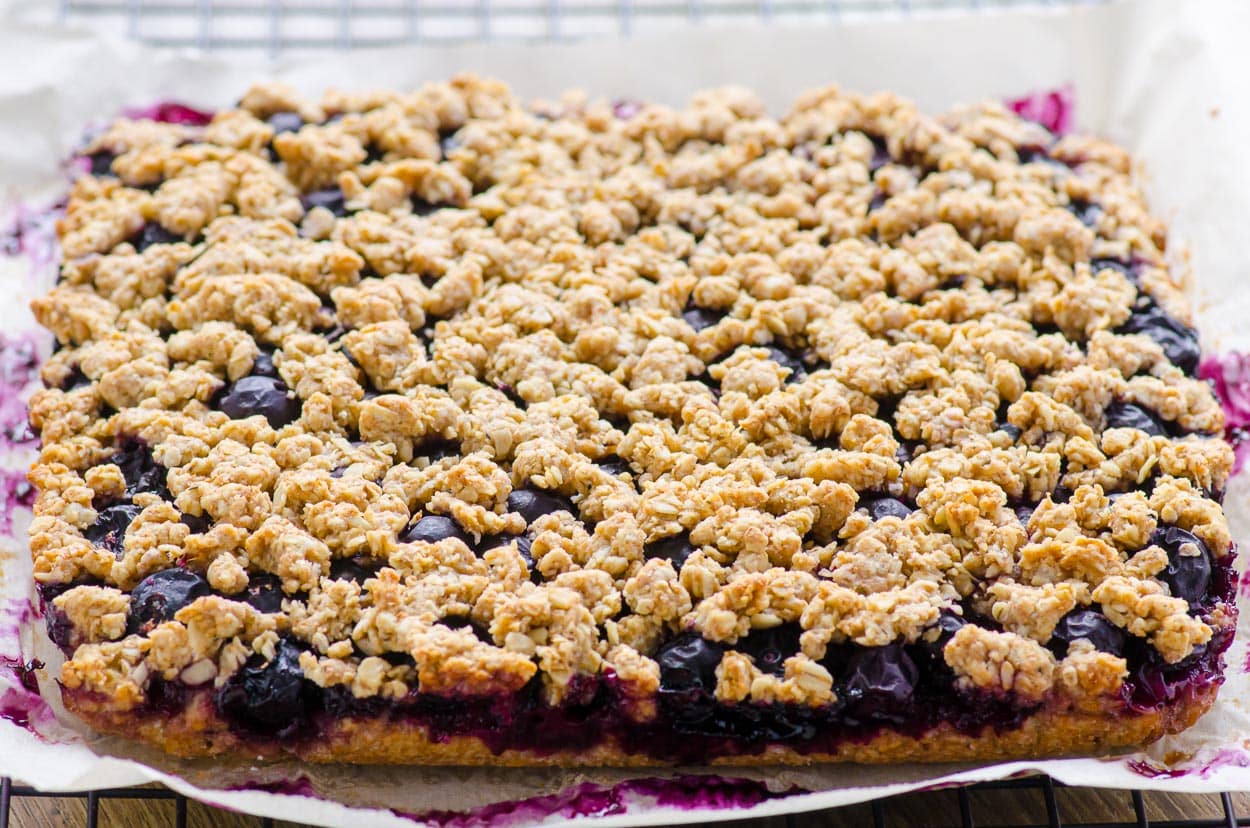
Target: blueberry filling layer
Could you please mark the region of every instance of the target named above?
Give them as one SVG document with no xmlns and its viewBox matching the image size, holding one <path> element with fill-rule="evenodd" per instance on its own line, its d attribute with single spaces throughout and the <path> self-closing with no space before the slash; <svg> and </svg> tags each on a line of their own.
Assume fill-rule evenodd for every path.
<svg viewBox="0 0 1250 828">
<path fill-rule="evenodd" d="M 969 737 L 1012 730 L 1045 704 L 1023 704 L 1013 698 L 960 690 L 941 659 L 941 648 L 966 621 L 944 611 L 930 634 L 916 643 L 872 648 L 832 644 L 823 663 L 835 678 L 836 702 L 819 707 L 779 704 L 725 703 L 715 700 L 716 667 L 729 649 L 746 654 L 763 672 L 783 673 L 785 658 L 799 649 L 799 630 L 794 624 L 754 632 L 732 645 L 710 642 L 693 633 L 677 636 L 654 655 L 662 673 L 654 718 L 635 719 L 636 701 L 612 671 L 598 677 L 575 676 L 565 703 L 553 707 L 543 701 L 542 683 L 536 678 L 515 694 L 480 697 L 435 695 L 413 690 L 401 699 L 357 698 L 344 686 L 321 688 L 304 677 L 298 666 L 303 643 L 283 637 L 270 660 L 255 655 L 222 686 L 209 691 L 153 679 L 146 708 L 154 713 L 182 711 L 190 693 L 211 692 L 215 708 L 241 738 L 295 742 L 317 740 L 344 717 L 376 718 L 421 726 L 433 742 L 466 736 L 479 737 L 492 751 L 521 750 L 540 755 L 593 748 L 610 739 L 627 752 L 672 762 L 701 762 L 711 756 L 756 755 L 771 745 L 784 745 L 801 753 L 824 753 L 892 731 L 916 739 L 944 724 Z M 1130 675 L 1120 694 L 1127 712 L 1150 712 L 1222 680 L 1223 655 L 1233 635 L 1223 627 L 1209 643 L 1178 664 L 1165 664 L 1153 647 L 1110 624 L 1095 607 L 1071 612 L 1057 625 L 1050 647 L 1058 653 L 1079 640 L 1128 659 Z M 1228 557 L 1214 564 L 1209 589 L 1212 601 L 1231 601 L 1237 580 Z M 144 616 L 162 617 L 197 588 L 192 580 L 167 569 L 171 600 Z M 447 618 L 443 623 L 451 627 L 473 626 L 467 619 Z"/>
</svg>

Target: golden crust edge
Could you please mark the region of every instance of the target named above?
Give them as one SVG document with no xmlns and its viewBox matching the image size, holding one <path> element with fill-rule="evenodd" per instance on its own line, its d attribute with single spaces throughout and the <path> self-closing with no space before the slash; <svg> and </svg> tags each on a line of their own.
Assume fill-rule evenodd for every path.
<svg viewBox="0 0 1250 828">
<path fill-rule="evenodd" d="M 432 741 L 421 724 L 378 717 L 345 717 L 336 721 L 314 741 L 284 745 L 280 741 L 253 741 L 236 735 L 214 709 L 207 693 L 198 694 L 194 703 L 171 715 L 116 710 L 107 699 L 64 693 L 66 707 L 99 733 L 140 741 L 179 757 L 235 756 L 252 760 L 298 759 L 318 763 L 504 766 L 508 767 L 669 766 L 674 763 L 626 752 L 611 740 L 589 749 L 541 753 L 510 749 L 495 754 L 478 736 L 454 736 L 442 741 Z M 846 741 L 833 753 L 803 753 L 788 747 L 774 745 L 757 754 L 713 758 L 708 764 L 726 766 L 765 765 L 803 765 L 831 762 L 871 763 L 980 761 L 1077 755 L 1099 755 L 1146 744 L 1189 727 L 1214 704 L 1220 686 L 1213 683 L 1153 712 L 1041 710 L 1008 731 L 988 728 L 977 736 L 964 735 L 945 722 L 917 738 L 886 730 L 864 741 Z"/>
</svg>

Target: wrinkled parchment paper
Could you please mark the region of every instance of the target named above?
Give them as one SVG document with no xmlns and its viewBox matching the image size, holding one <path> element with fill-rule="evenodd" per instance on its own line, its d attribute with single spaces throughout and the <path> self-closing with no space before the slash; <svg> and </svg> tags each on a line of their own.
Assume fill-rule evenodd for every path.
<svg viewBox="0 0 1250 828">
<path fill-rule="evenodd" d="M 336 55 L 270 66 L 234 57 L 198 57 L 145 50 L 78 30 L 29 26 L 0 4 L 0 203 L 33 202 L 64 187 L 60 164 L 81 138 L 83 125 L 109 117 L 124 106 L 171 98 L 210 108 L 231 103 L 253 81 L 271 74 L 313 94 L 325 87 L 406 87 L 468 69 L 504 78 L 525 96 L 553 97 L 573 85 L 597 95 L 680 102 L 696 89 L 729 83 L 750 85 L 779 113 L 801 89 L 832 82 L 861 91 L 890 89 L 914 98 L 929 112 L 987 97 L 1002 98 L 1069 84 L 1076 90 L 1078 129 L 1101 133 L 1128 146 L 1143 160 L 1152 205 L 1171 225 L 1177 263 L 1191 250 L 1192 290 L 1207 351 L 1250 350 L 1250 287 L 1241 280 L 1250 263 L 1243 224 L 1250 213 L 1250 166 L 1245 163 L 1244 137 L 1250 133 L 1250 97 L 1243 91 L 1250 64 L 1244 40 L 1250 29 L 1250 5 L 1231 0 L 1130 2 L 1090 8 L 883 20 L 829 28 L 707 28 L 642 39 L 534 47 L 495 44 L 460 48 L 418 48 Z M 68 791 L 160 781 L 190 796 L 237 810 L 319 824 L 413 825 L 412 813 L 471 810 L 492 803 L 554 793 L 587 780 L 607 784 L 638 776 L 637 772 L 220 765 L 177 761 L 128 744 L 92 737 L 35 709 L 30 716 L 43 738 L 0 718 L 0 771 L 44 789 Z M 1069 784 L 1200 792 L 1250 787 L 1250 683 L 1245 642 L 1250 612 L 1244 612 L 1241 633 L 1228 654 L 1228 679 L 1215 709 L 1189 731 L 1131 757 L 1002 763 L 986 767 L 920 766 L 729 770 L 727 776 L 761 780 L 778 792 L 796 786 L 811 792 L 770 799 L 734 816 L 762 816 L 843 805 L 920 788 L 1041 771 Z M 0 656 L 39 656 L 51 665 L 41 678 L 44 694 L 55 706 L 56 689 L 47 677 L 60 660 L 26 610 L 30 580 L 24 514 L 16 515 L 13 539 L 0 538 Z M 52 280 L 46 267 L 33 276 L 29 262 L 0 258 L 0 330 L 8 334 L 34 327 L 25 305 Z M 598 822 L 604 825 L 658 824 L 724 818 L 724 812 L 664 807 L 640 800 Z M 1236 538 L 1250 540 L 1250 473 L 1231 482 L 1225 503 Z M 280 790 L 317 791 L 319 798 L 228 788 L 283 780 Z M 514 824 L 542 819 L 541 809 L 519 809 L 510 818 Z M 0 670 L 0 699 L 18 694 L 5 671 Z M 29 456 L 0 457 L 8 469 L 29 462 Z M 568 810 L 551 814 L 543 824 L 565 824 Z"/>
</svg>

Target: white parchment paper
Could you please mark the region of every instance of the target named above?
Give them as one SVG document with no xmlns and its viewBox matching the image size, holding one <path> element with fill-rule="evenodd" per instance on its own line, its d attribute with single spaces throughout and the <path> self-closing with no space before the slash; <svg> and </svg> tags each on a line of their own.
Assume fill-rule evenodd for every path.
<svg viewBox="0 0 1250 828">
<path fill-rule="evenodd" d="M 1250 350 L 1250 292 L 1245 223 L 1250 214 L 1250 172 L 1244 145 L 1250 130 L 1250 97 L 1243 88 L 1250 71 L 1250 5 L 1233 0 L 1155 1 L 1076 9 L 900 19 L 821 28 L 717 28 L 641 39 L 533 47 L 494 44 L 459 48 L 421 48 L 332 55 L 273 66 L 250 60 L 155 52 L 76 30 L 24 24 L 21 8 L 0 9 L 0 202 L 32 202 L 64 186 L 59 164 L 80 141 L 84 124 L 113 116 L 121 107 L 171 98 L 210 108 L 231 103 L 254 81 L 272 75 L 314 94 L 324 88 L 405 87 L 467 69 L 501 77 L 526 96 L 553 97 L 573 85 L 598 95 L 679 103 L 696 89 L 729 83 L 751 86 L 779 113 L 804 88 L 833 82 L 862 91 L 889 89 L 910 96 L 931 112 L 987 97 L 999 98 L 1071 84 L 1076 91 L 1078 128 L 1121 141 L 1141 158 L 1153 207 L 1170 222 L 1178 264 L 1192 251 L 1190 283 L 1206 348 L 1211 351 Z M 31 715 L 43 737 L 0 719 L 0 771 L 42 788 L 67 791 L 159 781 L 198 799 L 252 813 L 320 824 L 413 825 L 412 813 L 471 809 L 493 803 L 555 793 L 588 781 L 607 785 L 639 775 L 631 772 L 278 766 L 254 767 L 173 760 L 136 746 L 82 735 L 71 720 L 36 710 Z M 764 781 L 777 792 L 796 786 L 811 792 L 765 801 L 734 816 L 761 816 L 847 804 L 915 789 L 1041 771 L 1069 784 L 1195 791 L 1250 789 L 1250 679 L 1245 670 L 1247 612 L 1229 656 L 1228 681 L 1214 710 L 1189 731 L 1129 757 L 1003 763 L 979 767 L 919 766 L 730 770 L 723 775 Z M 16 516 L 13 539 L 0 539 L 0 657 L 41 657 L 53 668 L 58 660 L 29 613 L 30 569 L 23 531 L 29 516 Z M 0 256 L 0 329 L 7 334 L 35 327 L 26 306 L 52 279 L 46 268 L 33 274 L 28 261 Z M 641 798 L 622 804 L 600 824 L 656 824 L 723 818 L 723 813 L 660 806 Z M 1236 539 L 1250 541 L 1250 473 L 1231 482 L 1225 503 Z M 521 807 L 505 819 L 559 825 L 583 819 Z M 284 781 L 283 790 L 316 791 L 318 798 L 230 788 L 244 783 Z M 17 691 L 0 670 L 0 698 Z M 29 463 L 29 456 L 0 457 L 0 466 Z M 56 688 L 43 676 L 44 693 L 55 708 Z M 1185 770 L 1180 776 L 1143 773 L 1148 768 Z"/>
</svg>

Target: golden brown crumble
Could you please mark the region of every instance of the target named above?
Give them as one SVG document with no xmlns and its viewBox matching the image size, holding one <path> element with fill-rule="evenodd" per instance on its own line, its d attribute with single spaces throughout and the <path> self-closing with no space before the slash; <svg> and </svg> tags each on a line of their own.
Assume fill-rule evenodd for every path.
<svg viewBox="0 0 1250 828">
<path fill-rule="evenodd" d="M 998 625 L 965 624 L 941 650 L 961 686 L 1036 701 L 1055 693 L 1080 706 L 1117 693 L 1127 663 L 1080 640 L 1057 659 L 1045 645 L 1069 611 L 1091 606 L 1175 663 L 1209 640 L 1213 629 L 1159 578 L 1169 561 L 1155 531 L 1178 525 L 1223 557 L 1233 545 L 1218 501 L 1233 462 L 1210 389 L 1174 365 L 1150 336 L 1122 332 L 1141 296 L 1185 321 L 1184 302 L 1166 267 L 1164 227 L 1149 215 L 1121 149 L 1077 136 L 1050 145 L 1048 163 L 1020 161 L 1052 136 L 991 103 L 930 119 L 900 99 L 815 89 L 776 119 L 745 89 L 709 90 L 682 111 L 648 104 L 627 119 L 575 95 L 536 113 L 495 82 L 466 75 L 410 93 L 329 94 L 315 102 L 282 85 L 259 85 L 203 128 L 121 119 L 88 147 L 112 155 L 111 174 L 77 180 L 61 225 L 62 282 L 32 307 L 60 344 L 29 407 L 45 448 L 29 477 L 39 490 L 31 532 L 36 578 L 44 585 L 75 585 L 51 602 L 72 628 L 64 685 L 107 693 L 121 709 L 141 704 L 150 677 L 220 686 L 250 658 L 272 659 L 281 636 L 301 641 L 304 675 L 362 698 L 421 691 L 475 695 L 514 691 L 538 675 L 549 701 L 563 700 L 577 677 L 613 671 L 640 722 L 655 715 L 659 646 L 684 630 L 725 645 L 714 688 L 720 701 L 827 705 L 839 697 L 826 655 L 832 646 L 932 642 L 943 611 Z M 146 576 L 179 564 L 203 575 L 212 591 L 142 635 L 126 635 L 129 592 Z M 239 381 L 262 375 L 294 391 L 293 417 L 229 416 L 222 402 Z M 801 629 L 801 647 L 773 674 L 733 647 L 745 637 L 784 625 Z M 134 493 L 118 449 L 142 443 L 165 475 L 157 490 Z M 87 539 L 103 509 L 124 501 L 136 508 L 111 549 Z M 1168 434 L 1109 423 L 1109 409 L 1130 404 L 1149 410 Z M 508 497 L 536 489 L 565 500 L 528 522 Z M 246 602 L 272 576 L 282 609 L 266 614 Z M 413 537 L 410 526 L 451 519 L 455 536 Z M 302 128 L 274 133 L 273 114 L 298 113 Z M 906 513 L 875 515 L 880 497 L 895 498 Z M 1097 204 L 1094 227 L 1083 223 L 1077 203 Z"/>
</svg>

